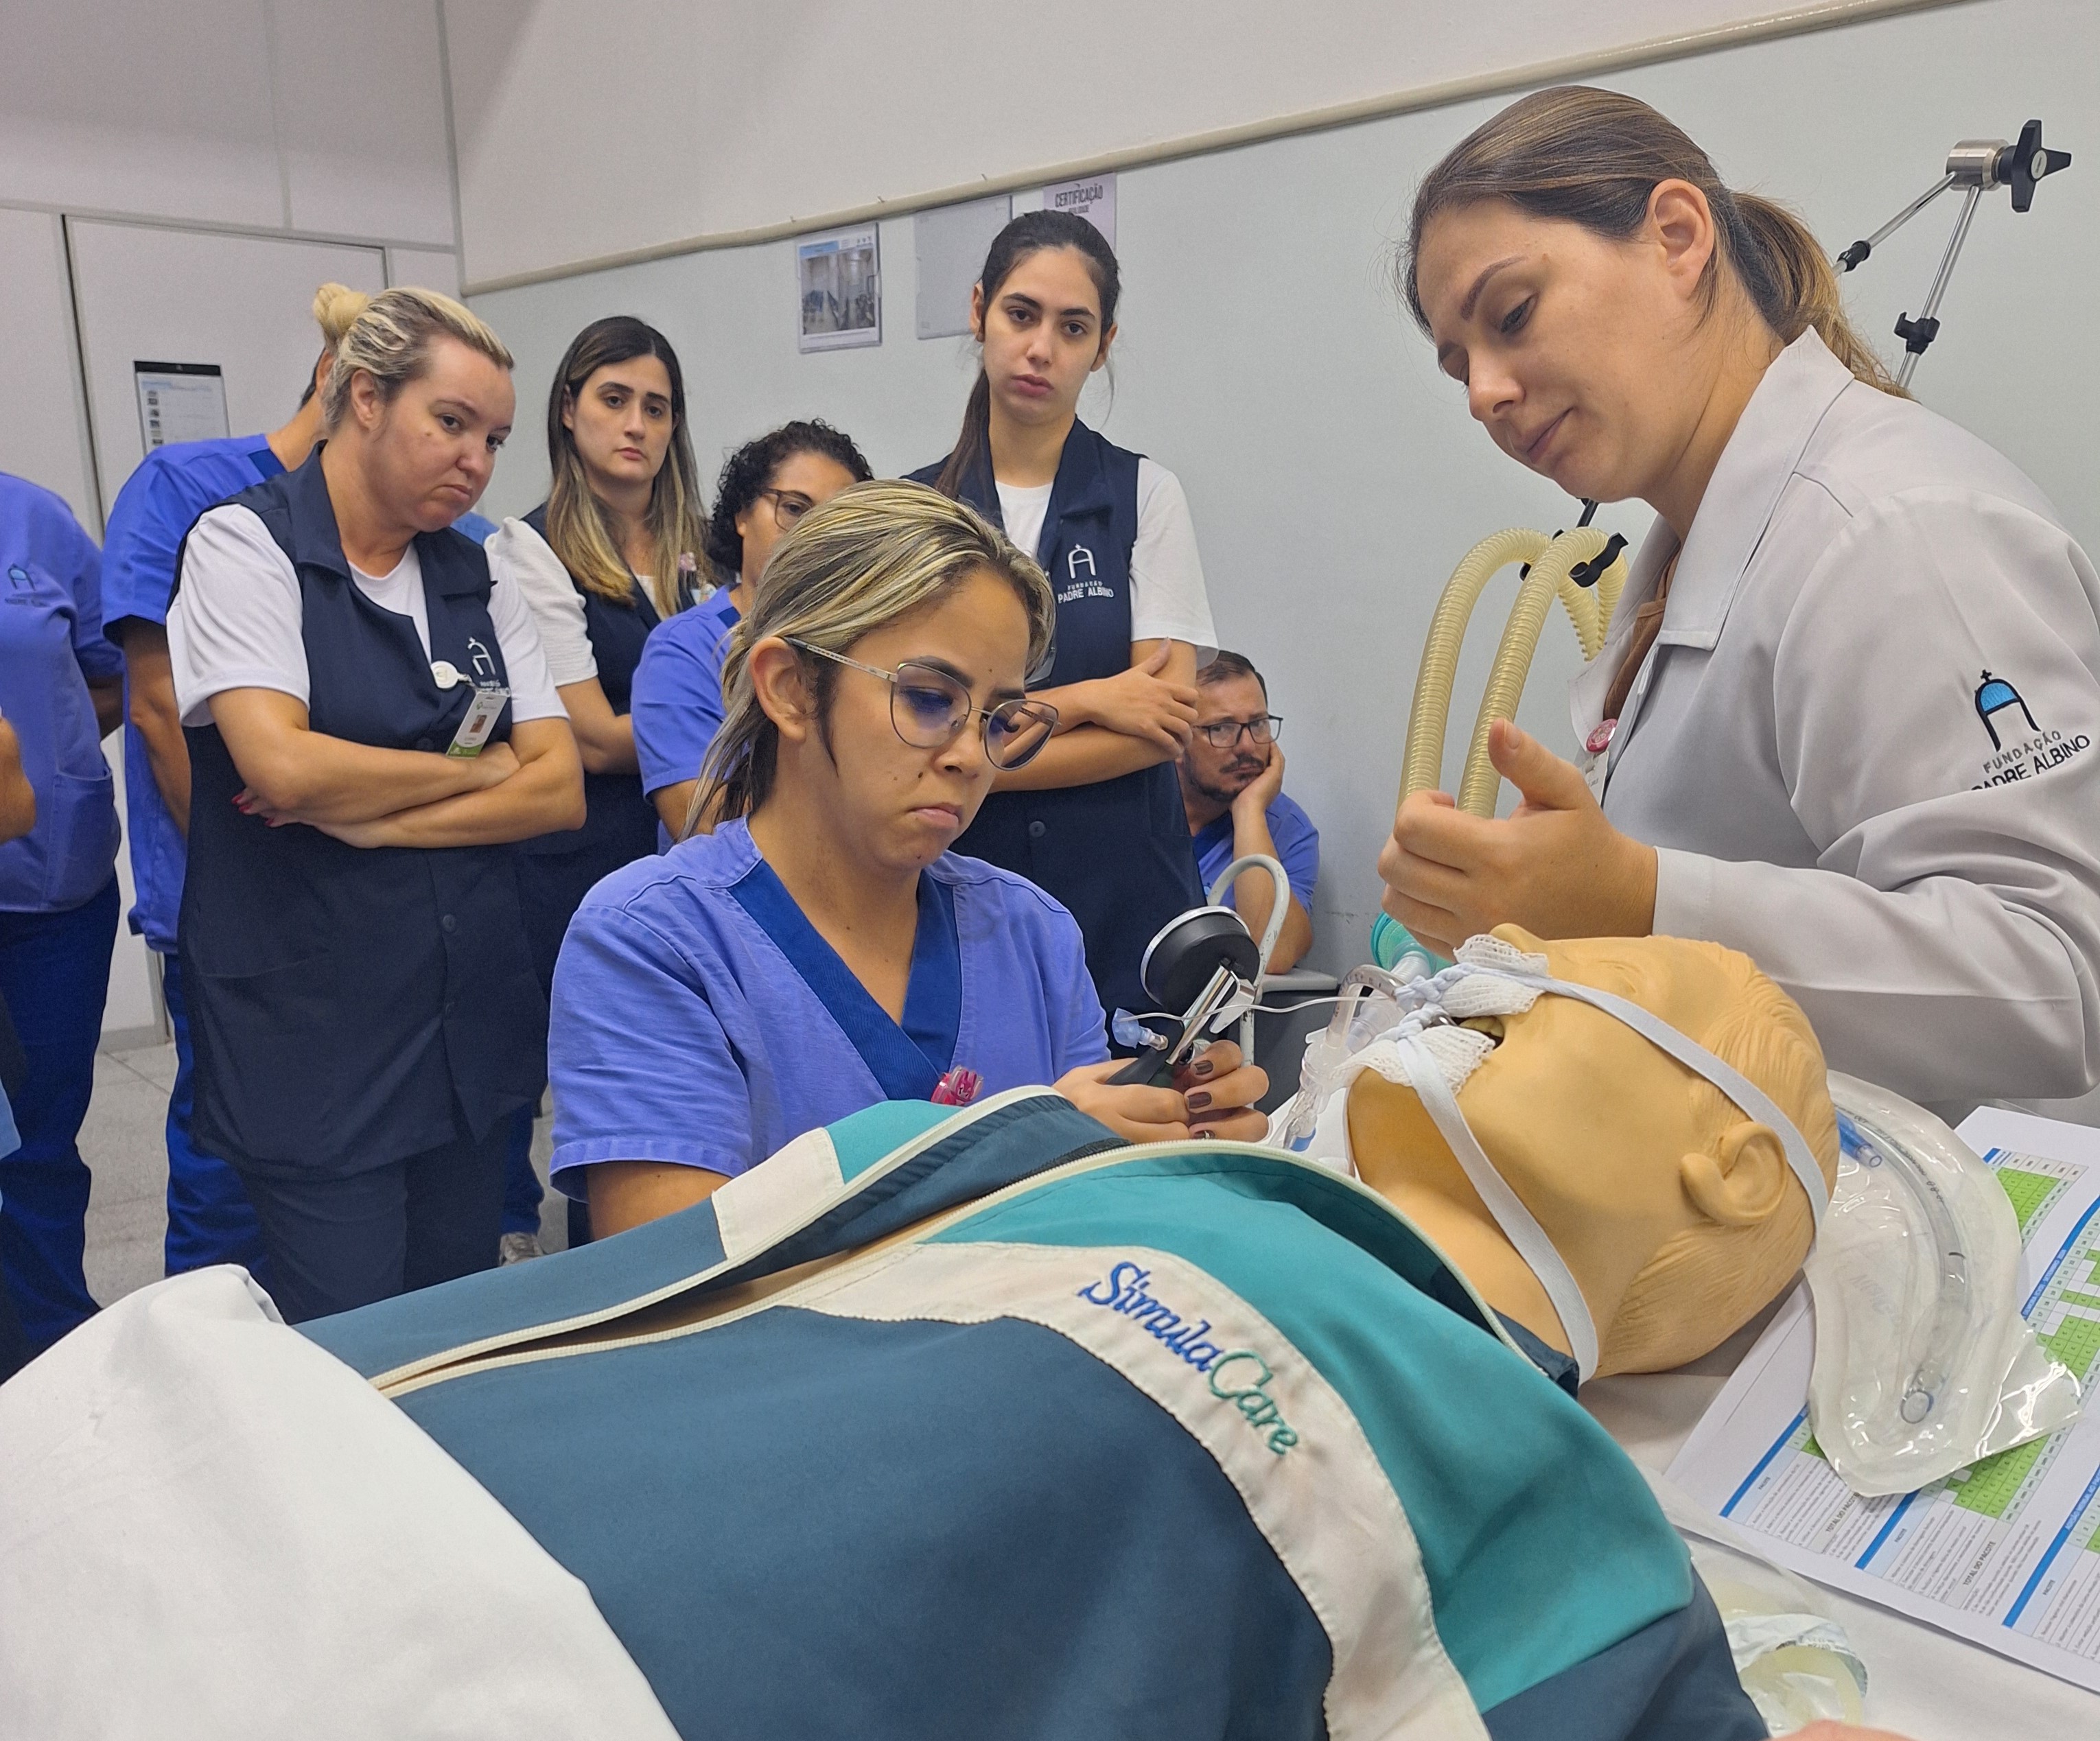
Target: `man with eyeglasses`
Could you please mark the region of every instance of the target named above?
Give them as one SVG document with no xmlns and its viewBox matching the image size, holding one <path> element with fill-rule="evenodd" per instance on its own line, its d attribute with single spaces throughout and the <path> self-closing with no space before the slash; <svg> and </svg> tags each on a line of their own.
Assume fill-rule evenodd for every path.
<svg viewBox="0 0 2100 1741">
<path fill-rule="evenodd" d="M 1180 787 L 1205 889 L 1238 857 L 1263 853 L 1282 862 L 1290 885 L 1290 906 L 1269 963 L 1270 972 L 1282 972 L 1295 965 L 1310 947 L 1313 935 L 1310 910 L 1318 871 L 1318 831 L 1305 812 L 1281 790 L 1286 765 L 1277 738 L 1282 720 L 1269 712 L 1265 683 L 1256 668 L 1241 654 L 1221 650 L 1196 674 L 1199 706 L 1193 738 L 1178 764 Z M 1257 870 L 1242 873 L 1224 895 L 1258 939 L 1271 917 L 1274 893 L 1268 875 Z"/>
</svg>

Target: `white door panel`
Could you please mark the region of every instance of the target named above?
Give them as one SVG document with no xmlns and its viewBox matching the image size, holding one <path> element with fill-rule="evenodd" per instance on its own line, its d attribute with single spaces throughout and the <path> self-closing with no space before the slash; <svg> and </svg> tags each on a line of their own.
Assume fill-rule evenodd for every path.
<svg viewBox="0 0 2100 1741">
<path fill-rule="evenodd" d="M 386 284 L 383 249 L 94 220 L 68 219 L 92 430 L 104 513 L 143 453 L 132 367 L 139 360 L 218 364 L 223 372 L 230 434 L 245 434 L 275 428 L 291 416 L 320 346 L 310 308 L 315 288 L 330 280 L 376 293 Z"/>
</svg>

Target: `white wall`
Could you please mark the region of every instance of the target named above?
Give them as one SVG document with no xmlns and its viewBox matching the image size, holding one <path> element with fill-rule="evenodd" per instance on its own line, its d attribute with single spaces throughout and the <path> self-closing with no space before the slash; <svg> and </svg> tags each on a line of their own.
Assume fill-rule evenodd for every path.
<svg viewBox="0 0 2100 1741">
<path fill-rule="evenodd" d="M 697 236 L 828 214 L 1460 78 L 1816 7 L 1761 0 L 1507 0 L 1460 7 L 1442 0 L 1321 0 L 1312 6 L 1242 0 L 1066 0 L 1052 8 L 1000 0 L 915 0 L 884 6 L 782 0 L 757 7 L 636 0 L 611 9 L 595 0 L 443 0 L 451 44 L 467 281 L 473 284 Z"/>
<path fill-rule="evenodd" d="M 98 536 L 104 512 L 138 455 L 135 413 L 124 403 L 103 408 L 110 433 L 99 479 L 94 469 L 76 306 L 95 302 L 108 332 L 128 337 L 184 328 L 202 283 L 221 316 L 245 293 L 263 293 L 250 265 L 297 240 L 384 246 L 390 280 L 457 284 L 456 209 L 439 0 L 0 0 L 0 467 L 53 488 Z M 161 238 L 197 267 L 190 280 L 150 269 L 97 281 L 83 298 L 63 226 L 85 217 L 187 227 L 191 234 L 90 222 L 75 234 Z M 276 381 L 269 423 L 289 414 L 313 341 L 307 327 L 288 349 L 257 326 L 255 342 L 225 360 L 236 425 L 256 427 L 255 407 L 233 402 L 232 382 L 252 372 Z M 143 944 L 126 932 L 118 940 L 104 1030 L 136 1034 L 159 1020 Z M 318 275 L 282 292 L 298 322 Z M 118 386 L 127 386 L 130 359 L 162 352 L 119 347 Z M 121 761 L 114 738 L 104 748 L 113 766 Z"/>
<path fill-rule="evenodd" d="M 62 6 L 8 0 L 0 20 L 0 201 L 451 247 L 456 243 L 436 0 L 66 0 Z"/>
<path fill-rule="evenodd" d="M 1573 506 L 1493 452 L 1403 315 L 1388 271 L 1416 179 L 1500 101 L 1481 101 L 1129 172 L 1119 182 L 1118 239 L 1127 287 L 1112 415 L 1101 394 L 1082 414 L 1179 472 L 1190 496 L 1222 636 L 1264 666 L 1286 727 L 1290 787 L 1324 829 L 1317 961 L 1358 960 L 1379 889 L 1373 863 L 1391 818 L 1406 710 L 1429 610 L 1452 566 L 1476 539 L 1507 523 L 1565 524 Z M 2008 452 L 2046 487 L 2089 548 L 2100 552 L 2100 455 L 2088 410 L 2100 397 L 2100 339 L 2089 322 L 2090 285 L 2100 278 L 2100 148 L 2091 71 L 2100 61 L 2100 10 L 2040 0 L 1986 0 L 1662 64 L 1607 81 L 1657 103 L 1702 139 L 1731 183 L 1792 200 L 1837 246 L 1873 228 L 1931 181 L 1957 137 L 2012 134 L 2032 114 L 2079 161 L 2018 218 L 2000 192 L 1982 210 L 1917 384 L 1922 398 Z M 629 311 L 663 326 L 685 359 L 702 462 L 788 416 L 823 415 L 857 435 L 878 470 L 892 474 L 937 456 L 951 443 L 974 363 L 964 341 L 914 339 L 911 219 L 882 224 L 887 342 L 877 350 L 797 355 L 790 244 L 701 253 L 476 299 L 519 356 L 520 421 L 485 509 L 518 513 L 537 500 L 546 474 L 532 413 L 569 337 L 588 319 Z M 1879 252 L 1851 285 L 1862 327 L 1884 339 L 1898 311 L 1919 306 L 1955 214 L 1950 197 Z M 1552 622 L 1521 718 L 1561 748 L 1572 748 L 1560 690 L 1576 663 L 1571 634 Z M 1459 753 L 1512 582 L 1488 597 L 1454 712 Z M 971 155 L 962 131 L 924 125 L 951 154 L 932 170 L 952 180 Z M 1645 513 L 1619 508 L 1604 522 L 1637 534 Z"/>
</svg>

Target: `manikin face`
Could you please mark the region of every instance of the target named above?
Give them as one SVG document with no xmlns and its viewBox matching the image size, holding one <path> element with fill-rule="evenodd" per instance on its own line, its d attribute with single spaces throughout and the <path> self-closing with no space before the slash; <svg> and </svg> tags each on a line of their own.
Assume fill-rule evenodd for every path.
<svg viewBox="0 0 2100 1741">
<path fill-rule="evenodd" d="M 743 546 L 739 579 L 746 585 L 755 584 L 773 550 L 804 512 L 846 489 L 857 481 L 849 470 L 826 454 L 804 452 L 791 454 L 774 469 L 766 491 L 734 519 Z"/>
<path fill-rule="evenodd" d="M 666 365 L 657 357 L 645 355 L 603 366 L 592 373 L 562 411 L 562 422 L 571 434 L 593 493 L 606 498 L 652 484 L 668 454 L 675 429 L 671 382 Z"/>
<path fill-rule="evenodd" d="M 1696 340 L 1705 311 L 1699 282 L 1711 249 L 1656 223 L 1628 241 L 1607 240 L 1572 223 L 1538 218 L 1501 200 L 1448 210 L 1432 219 L 1421 241 L 1416 280 L 1442 368 L 1465 387 L 1471 413 L 1505 452 L 1574 496 L 1606 501 L 1653 497 L 1661 490 L 1696 428 L 1710 388 L 1710 368 Z"/>
<path fill-rule="evenodd" d="M 1732 1106 L 1717 1121 L 1701 1079 L 1634 1029 L 1588 1004 L 1549 993 L 1524 1012 L 1474 1024 L 1500 1036 L 1498 1046 L 1458 1091 L 1459 1109 L 1495 1170 L 1522 1201 L 1573 1272 L 1602 1333 L 1633 1280 L 1672 1236 L 1710 1223 L 1747 1227 L 1768 1219 L 1800 1191 L 1774 1131 Z M 1348 1114 L 1353 1153 L 1364 1181 L 1426 1231 L 1491 1299 L 1511 1302 L 1521 1320 L 1550 1339 L 1558 1323 L 1532 1277 L 1499 1233 L 1414 1091 L 1366 1071 L 1352 1083 Z M 1495 933 L 1523 950 L 1546 954 L 1552 976 L 1627 997 L 1702 1045 L 1745 1003 L 1746 964 L 1716 945 L 1672 938 L 1612 938 L 1545 943 L 1509 924 Z M 1737 1326 L 1715 1324 L 1709 1347 Z M 1694 1292 L 1684 1310 L 1696 1316 L 1703 1300 Z"/>
<path fill-rule="evenodd" d="M 426 372 L 405 384 L 390 403 L 381 400 L 369 375 L 353 378 L 346 421 L 355 421 L 364 447 L 363 464 L 373 498 L 401 522 L 424 532 L 441 530 L 474 506 L 490 482 L 496 452 L 510 434 L 516 403 L 510 372 L 474 348 L 448 336 L 435 342 Z"/>
<path fill-rule="evenodd" d="M 1012 268 L 987 304 L 981 286 L 973 290 L 973 327 L 984 346 L 983 364 L 993 399 L 1007 414 L 1024 425 L 1057 423 L 1072 417 L 1087 376 L 1105 364 L 1115 328 L 1102 329 L 1100 296 L 1085 257 L 1074 247 L 1037 249 Z"/>
<path fill-rule="evenodd" d="M 1180 775 L 1186 787 L 1211 802 L 1228 804 L 1255 780 L 1268 765 L 1269 746 L 1254 743 L 1245 733 L 1239 734 L 1231 748 L 1214 747 L 1205 736 L 1202 727 L 1229 721 L 1242 725 L 1266 719 L 1268 703 L 1259 681 L 1249 677 L 1235 677 L 1220 682 L 1201 684 L 1198 688 L 1197 729 L 1180 761 Z"/>
<path fill-rule="evenodd" d="M 840 820 L 841 837 L 858 843 L 871 862 L 890 872 L 920 870 L 946 852 L 973 818 L 990 786 L 994 771 L 984 752 L 981 718 L 974 716 L 953 741 L 941 748 L 918 748 L 902 741 L 892 723 L 890 684 L 859 670 L 839 667 L 825 743 L 812 734 L 790 768 L 789 745 L 783 743 L 779 778 L 805 778 L 818 784 L 823 806 Z M 848 657 L 890 672 L 907 659 L 935 666 L 968 687 L 973 707 L 986 710 L 1023 695 L 1028 641 L 1026 612 L 1010 585 L 989 571 L 978 571 L 931 606 L 863 637 L 848 650 Z"/>
</svg>

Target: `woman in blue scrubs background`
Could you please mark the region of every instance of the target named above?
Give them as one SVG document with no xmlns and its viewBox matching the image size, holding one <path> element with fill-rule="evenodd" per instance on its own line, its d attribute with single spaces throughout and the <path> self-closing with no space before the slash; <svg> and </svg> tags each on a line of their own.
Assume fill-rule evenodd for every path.
<svg viewBox="0 0 2100 1741">
<path fill-rule="evenodd" d="M 108 637 L 122 649 L 125 668 L 126 801 L 136 903 L 128 921 L 161 959 L 163 996 L 176 1049 L 177 1070 L 168 1105 L 165 1272 L 171 1275 L 223 1263 L 240 1263 L 269 1285 L 260 1228 L 237 1175 L 224 1161 L 197 1148 L 190 1129 L 196 1090 L 188 1003 L 176 935 L 187 851 L 191 769 L 170 670 L 165 625 L 182 541 L 200 514 L 223 500 L 304 462 L 321 434 L 320 389 L 342 337 L 370 298 L 333 282 L 317 289 L 311 310 L 323 336 L 320 352 L 292 420 L 270 434 L 169 444 L 148 453 L 121 488 L 108 522 L 101 571 Z"/>
<path fill-rule="evenodd" d="M 0 844 L 20 838 L 33 827 L 37 810 L 35 793 L 21 765 L 19 743 L 11 727 L 0 714 Z M 20 1093 L 26 1079 L 26 1061 L 3 998 L 0 999 L 0 1161 L 18 1151 L 22 1140 L 13 1121 L 11 1096 Z M 6 1276 L 4 1251 L 0 1251 L 0 1382 L 4 1382 L 32 1356 Z M 4 1207 L 4 1195 L 0 1193 L 0 1207 Z"/>
<path fill-rule="evenodd" d="M 550 1037 L 558 1183 L 589 1194 L 594 1229 L 604 1235 L 690 1205 L 803 1132 L 883 1100 L 963 1100 L 1048 1082 L 1131 1140 L 1260 1136 L 1265 1077 L 1226 1044 L 1209 1047 L 1167 1088 L 1110 1085 L 1103 1021 L 1076 924 L 1061 906 L 1020 877 L 951 853 L 1000 768 L 1024 766 L 1055 730 L 1055 709 L 1025 695 L 1024 677 L 1047 646 L 1054 605 L 1038 567 L 969 509 L 915 485 L 869 483 L 811 510 L 776 553 L 729 656 L 726 717 L 706 763 L 699 797 L 717 826 L 601 883 L 571 923 L 556 976 Z"/>
<path fill-rule="evenodd" d="M 721 584 L 693 610 L 650 637 L 633 679 L 633 738 L 644 788 L 663 822 L 664 845 L 686 835 L 687 814 L 707 751 L 723 719 L 721 674 L 731 629 L 750 609 L 753 589 L 774 547 L 809 509 L 873 474 L 852 439 L 819 420 L 792 421 L 735 450 L 721 471 L 706 536 L 706 553 Z"/>
<path fill-rule="evenodd" d="M 115 861 L 120 838 L 112 777 L 99 745 L 121 716 L 121 658 L 104 636 L 99 552 L 60 497 L 27 481 L 0 473 L 0 709 L 18 736 L 22 766 L 37 799 L 33 827 L 0 847 L 0 990 L 19 1033 L 28 1072 L 12 1110 L 22 1144 L 0 1162 L 0 1262 L 31 1347 L 47 1347 L 95 1311 L 82 1267 L 90 1179 L 76 1142 L 90 1100 L 119 909 Z"/>
<path fill-rule="evenodd" d="M 1167 920 L 1202 899 L 1174 763 L 1188 745 L 1198 707 L 1193 673 L 1217 644 L 1188 505 L 1177 478 L 1149 459 L 1111 444 L 1076 418 L 1077 401 L 1089 376 L 1106 365 L 1114 333 L 1120 276 L 1113 250 L 1089 222 L 1048 209 L 1017 216 L 995 239 L 973 295 L 972 320 L 984 358 L 955 446 L 944 460 L 912 475 L 982 512 L 1043 567 L 1055 593 L 1056 630 L 1049 669 L 1030 673 L 1034 693 L 1060 710 L 1059 734 L 1028 767 L 1002 774 L 960 850 L 1024 875 L 1057 897 L 1079 920 L 1098 994 L 1110 1010 L 1147 1008 L 1138 973 L 1145 945 Z"/>
</svg>

